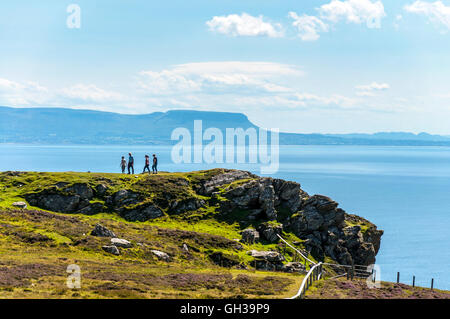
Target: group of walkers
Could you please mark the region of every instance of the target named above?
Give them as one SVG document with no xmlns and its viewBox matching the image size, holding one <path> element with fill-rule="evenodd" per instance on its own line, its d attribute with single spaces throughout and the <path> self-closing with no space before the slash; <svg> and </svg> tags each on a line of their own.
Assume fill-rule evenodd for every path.
<svg viewBox="0 0 450 319">
<path fill-rule="evenodd" d="M 134 158 L 130 152 L 129 155 L 128 164 L 124 156 L 122 156 L 121 163 L 120 165 L 122 170 L 122 174 L 126 174 L 125 173 L 126 168 L 128 168 L 128 174 L 134 174 Z M 158 160 L 155 154 L 153 154 L 152 169 L 152 173 L 150 170 L 150 157 L 147 155 L 145 155 L 145 164 L 144 169 L 142 173 L 145 173 L 146 169 L 149 173 L 157 174 L 157 168 Z"/>
</svg>

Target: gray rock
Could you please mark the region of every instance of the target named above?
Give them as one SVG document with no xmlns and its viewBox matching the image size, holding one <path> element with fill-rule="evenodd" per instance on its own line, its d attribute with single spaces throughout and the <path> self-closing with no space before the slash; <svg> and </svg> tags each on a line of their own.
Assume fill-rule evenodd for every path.
<svg viewBox="0 0 450 319">
<path fill-rule="evenodd" d="M 169 262 L 171 259 L 171 258 L 167 253 L 157 250 L 151 250 L 152 253 L 159 259 L 163 261 Z"/>
<path fill-rule="evenodd" d="M 93 190 L 88 184 L 84 183 L 76 183 L 64 189 L 65 192 L 67 192 L 75 194 L 79 196 L 83 199 L 87 199 L 89 200 L 93 198 L 94 194 Z"/>
<path fill-rule="evenodd" d="M 107 186 L 103 184 L 98 184 L 100 185 L 97 185 L 95 189 L 96 191 L 97 196 L 101 197 L 105 195 L 108 189 L 108 187 Z"/>
<path fill-rule="evenodd" d="M 262 237 L 271 243 L 274 243 L 279 241 L 279 237 L 276 235 L 282 235 L 283 227 L 283 225 L 281 224 L 268 223 L 264 223 L 258 226 L 258 230 L 261 236 Z"/>
<path fill-rule="evenodd" d="M 17 202 L 12 203 L 12 206 L 17 207 L 22 209 L 26 209 L 27 208 L 27 204 L 25 202 L 21 201 Z"/>
<path fill-rule="evenodd" d="M 171 206 L 171 212 L 177 214 L 183 213 L 189 211 L 194 211 L 204 206 L 205 205 L 205 201 L 200 199 L 194 198 L 189 198 L 184 200 L 178 201 L 174 201 Z"/>
<path fill-rule="evenodd" d="M 126 248 L 130 248 L 132 247 L 132 243 L 129 241 L 124 239 L 116 238 L 111 238 L 111 244 L 115 245 L 117 247 Z"/>
<path fill-rule="evenodd" d="M 224 185 L 229 184 L 237 180 L 250 178 L 256 176 L 248 172 L 236 170 L 225 170 L 225 172 L 221 174 L 214 176 L 208 180 L 204 181 L 200 188 L 198 192 L 203 195 L 209 195 L 213 192 L 218 190 L 218 188 Z"/>
<path fill-rule="evenodd" d="M 248 254 L 256 259 L 260 259 L 265 260 L 271 262 L 281 262 L 285 260 L 284 256 L 277 252 L 273 251 L 262 251 L 252 250 L 248 252 Z"/>
<path fill-rule="evenodd" d="M 106 246 L 102 246 L 102 248 L 104 251 L 114 255 L 120 255 L 120 251 L 119 250 L 116 246 L 112 245 L 104 245 Z"/>
<path fill-rule="evenodd" d="M 99 237 L 110 237 L 115 238 L 117 237 L 114 232 L 108 229 L 100 224 L 97 224 L 94 229 L 91 233 L 91 235 Z"/>
<path fill-rule="evenodd" d="M 245 243 L 253 244 L 259 241 L 259 238 L 260 236 L 258 231 L 254 229 L 249 228 L 244 230 L 241 232 L 242 237 L 241 241 Z"/>
<path fill-rule="evenodd" d="M 34 194 L 26 195 L 26 199 L 31 205 L 35 206 L 52 211 L 66 213 L 72 213 L 78 210 L 78 205 L 80 202 L 80 196 L 76 195 L 67 195 L 53 194 L 40 193 Z"/>
<path fill-rule="evenodd" d="M 282 271 L 290 273 L 307 273 L 305 265 L 299 262 L 290 262 L 282 266 Z"/>
<path fill-rule="evenodd" d="M 126 220 L 131 221 L 145 221 L 153 219 L 160 217 L 164 215 L 163 211 L 158 207 L 154 205 L 147 205 L 143 207 L 139 207 L 132 210 L 123 210 L 121 214 Z"/>
<path fill-rule="evenodd" d="M 261 205 L 261 207 L 269 220 L 275 220 L 277 217 L 277 213 L 275 209 L 274 203 L 275 199 L 275 194 L 274 187 L 271 185 L 266 185 L 268 186 L 263 186 L 263 188 L 259 197 L 259 201 Z"/>
</svg>

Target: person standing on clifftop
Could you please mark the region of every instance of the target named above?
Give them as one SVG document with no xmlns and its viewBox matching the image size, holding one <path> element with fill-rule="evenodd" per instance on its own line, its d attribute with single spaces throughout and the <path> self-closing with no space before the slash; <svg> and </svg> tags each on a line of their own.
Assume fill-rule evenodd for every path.
<svg viewBox="0 0 450 319">
<path fill-rule="evenodd" d="M 130 174 L 130 167 L 132 171 L 132 174 L 134 174 L 134 159 L 131 152 L 129 154 L 128 169 L 128 174 Z"/>
<path fill-rule="evenodd" d="M 150 175 L 149 159 L 149 156 L 147 155 L 145 155 L 145 165 L 142 173 L 145 173 L 146 168 L 147 169 Z"/>
<path fill-rule="evenodd" d="M 152 172 L 155 174 L 157 174 L 157 166 L 158 162 L 157 158 L 155 154 L 153 154 L 153 159 Z"/>
<path fill-rule="evenodd" d="M 120 165 L 122 170 L 122 174 L 126 173 L 125 172 L 125 168 L 126 170 L 127 163 L 124 156 L 123 155 L 121 161 Z"/>
</svg>

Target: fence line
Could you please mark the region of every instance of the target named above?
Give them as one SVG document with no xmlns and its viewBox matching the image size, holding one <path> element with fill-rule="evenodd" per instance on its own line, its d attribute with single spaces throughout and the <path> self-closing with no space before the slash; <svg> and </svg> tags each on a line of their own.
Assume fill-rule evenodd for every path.
<svg viewBox="0 0 450 319">
<path fill-rule="evenodd" d="M 278 234 L 277 235 L 279 238 L 281 240 L 287 245 L 293 249 L 295 251 L 301 255 L 302 257 L 313 265 L 317 265 L 316 264 L 315 262 L 311 260 L 307 257 L 301 252 L 297 249 L 291 245 Z"/>
<path fill-rule="evenodd" d="M 299 299 L 303 298 L 306 292 L 312 284 L 313 282 L 321 279 L 322 275 L 322 269 L 323 271 L 322 263 L 318 263 L 313 266 L 309 271 L 303 280 L 301 285 L 296 295 L 286 299 Z"/>
</svg>

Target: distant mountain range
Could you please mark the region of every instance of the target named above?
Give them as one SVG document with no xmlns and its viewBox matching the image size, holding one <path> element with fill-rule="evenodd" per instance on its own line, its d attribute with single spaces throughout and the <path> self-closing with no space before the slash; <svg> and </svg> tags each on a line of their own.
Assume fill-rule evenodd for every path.
<svg viewBox="0 0 450 319">
<path fill-rule="evenodd" d="M 0 107 L 0 143 L 70 144 L 170 144 L 175 143 L 170 139 L 173 129 L 180 127 L 188 128 L 192 133 L 194 120 L 202 120 L 204 130 L 211 127 L 219 128 L 225 134 L 226 128 L 257 128 L 244 114 L 236 113 L 177 110 L 140 115 L 129 115 L 98 111 L 57 108 L 20 108 Z M 416 134 L 401 132 L 392 133 L 360 134 L 312 134 L 280 133 L 280 144 L 285 145 L 420 145 L 450 146 L 450 136 L 433 135 L 425 133 Z"/>
</svg>

